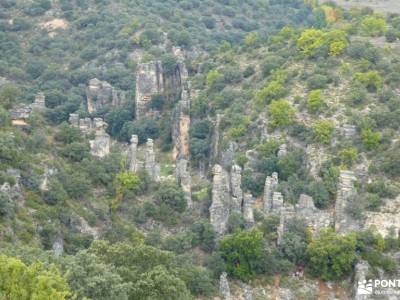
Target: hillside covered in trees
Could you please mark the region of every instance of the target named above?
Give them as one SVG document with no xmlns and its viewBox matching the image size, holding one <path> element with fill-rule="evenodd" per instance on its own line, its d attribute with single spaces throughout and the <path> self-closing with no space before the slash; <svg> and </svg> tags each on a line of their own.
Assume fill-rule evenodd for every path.
<svg viewBox="0 0 400 300">
<path fill-rule="evenodd" d="M 184 300 L 189 299 L 361 299 L 357 293 L 357 282 L 372 279 L 398 279 L 400 274 L 400 88 L 400 16 L 395 13 L 382 14 L 367 8 L 343 8 L 332 2 L 293 0 L 206 0 L 163 1 L 137 0 L 1 0 L 0 10 L 0 299 Z M 393 286 L 383 300 L 400 291 Z"/>
</svg>

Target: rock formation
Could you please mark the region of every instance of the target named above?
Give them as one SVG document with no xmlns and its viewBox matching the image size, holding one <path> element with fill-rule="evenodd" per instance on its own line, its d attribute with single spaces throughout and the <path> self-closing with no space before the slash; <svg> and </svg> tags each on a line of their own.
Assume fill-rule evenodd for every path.
<svg viewBox="0 0 400 300">
<path fill-rule="evenodd" d="M 89 84 L 86 90 L 87 104 L 87 109 L 90 114 L 95 113 L 103 109 L 108 108 L 112 106 L 118 106 L 123 104 L 125 100 L 125 95 L 122 93 L 117 91 L 112 85 L 105 81 L 101 81 L 96 78 L 89 80 Z"/>
<path fill-rule="evenodd" d="M 232 199 L 231 206 L 232 211 L 233 211 L 241 213 L 242 210 L 243 194 L 241 187 L 241 171 L 242 171 L 241 167 L 237 165 L 233 165 L 231 170 L 230 183 Z"/>
<path fill-rule="evenodd" d="M 92 155 L 97 157 L 99 158 L 103 158 L 110 154 L 110 144 L 111 140 L 109 135 L 103 130 L 99 130 L 101 131 L 96 131 L 95 135 L 95 139 L 90 141 L 90 151 Z"/>
<path fill-rule="evenodd" d="M 31 108 L 39 110 L 44 109 L 46 108 L 45 103 L 45 97 L 44 93 L 40 92 L 35 97 L 34 103 L 31 104 Z"/>
<path fill-rule="evenodd" d="M 154 148 L 152 139 L 148 139 L 146 145 L 145 164 L 145 169 L 148 174 L 153 180 L 158 181 L 160 180 L 160 168 L 158 164 L 156 162 Z"/>
<path fill-rule="evenodd" d="M 64 252 L 64 242 L 62 238 L 60 236 L 59 239 L 58 237 L 54 243 L 53 242 L 52 249 L 53 251 L 55 256 L 57 257 L 62 255 Z"/>
<path fill-rule="evenodd" d="M 178 182 L 182 188 L 186 200 L 189 208 L 192 207 L 191 188 L 191 176 L 189 166 L 189 161 L 185 159 L 180 159 L 176 162 L 175 177 L 177 178 Z"/>
<path fill-rule="evenodd" d="M 243 217 L 245 221 L 247 226 L 250 227 L 254 225 L 254 218 L 253 207 L 255 203 L 255 200 L 251 194 L 247 193 L 245 193 L 243 199 Z"/>
<path fill-rule="evenodd" d="M 242 214 L 247 226 L 250 227 L 254 224 L 253 205 L 256 203 L 251 194 L 243 194 L 241 187 L 241 167 L 235 164 L 233 164 L 230 174 L 221 166 L 217 164 L 213 169 L 212 203 L 210 209 L 210 221 L 216 233 L 220 236 L 226 232 L 228 220 L 231 213 L 237 213 Z"/>
<path fill-rule="evenodd" d="M 220 276 L 219 291 L 224 300 L 232 300 L 229 284 L 227 277 L 227 273 L 223 272 Z"/>
<path fill-rule="evenodd" d="M 335 228 L 336 232 L 341 233 L 346 233 L 350 231 L 358 229 L 358 225 L 356 221 L 352 219 L 347 212 L 347 208 L 350 200 L 356 193 L 354 183 L 356 180 L 355 174 L 351 171 L 341 171 L 340 175 L 336 201 L 335 208 Z"/>
<path fill-rule="evenodd" d="M 69 123 L 73 126 L 79 128 L 82 133 L 89 133 L 104 130 L 108 127 L 107 123 L 101 118 L 92 118 L 94 119 L 88 118 L 79 118 L 79 115 L 74 113 L 69 115 Z"/>
<path fill-rule="evenodd" d="M 189 89 L 182 91 L 182 95 L 181 99 L 178 103 L 174 115 L 174 119 L 172 131 L 172 137 L 174 146 L 173 149 L 173 159 L 176 165 L 175 172 L 175 177 L 182 188 L 184 192 L 188 207 L 192 207 L 191 192 L 191 178 L 189 161 L 190 163 L 189 142 L 190 116 L 190 94 Z"/>
<path fill-rule="evenodd" d="M 213 169 L 213 175 L 212 198 L 212 203 L 210 209 L 210 222 L 213 227 L 215 231 L 218 235 L 222 235 L 226 232 L 228 219 L 230 212 L 230 185 L 228 173 L 219 165 L 215 165 Z"/>
<path fill-rule="evenodd" d="M 278 175 L 276 172 L 271 175 L 273 176 L 267 176 L 266 181 L 265 179 L 264 194 L 263 198 L 264 206 L 264 212 L 272 212 L 273 198 L 273 194 L 278 185 Z"/>
<path fill-rule="evenodd" d="M 132 135 L 130 140 L 130 144 L 128 152 L 128 168 L 131 172 L 135 173 L 138 171 L 137 158 L 138 137 L 137 135 L 136 135 Z"/>
<path fill-rule="evenodd" d="M 182 82 L 188 77 L 185 65 L 183 63 L 179 63 L 174 70 L 168 72 L 164 72 L 161 61 L 154 61 L 156 62 L 142 63 L 137 66 L 136 83 L 136 97 L 135 101 L 136 105 L 136 112 L 135 110 L 136 120 L 153 113 L 149 110 L 148 105 L 154 95 L 163 95 L 166 100 L 175 100 L 180 98 L 182 90 Z"/>
</svg>

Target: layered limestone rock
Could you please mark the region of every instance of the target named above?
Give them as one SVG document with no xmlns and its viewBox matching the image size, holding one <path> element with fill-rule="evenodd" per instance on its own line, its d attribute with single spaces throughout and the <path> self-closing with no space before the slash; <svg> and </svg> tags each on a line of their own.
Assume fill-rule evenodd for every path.
<svg viewBox="0 0 400 300">
<path fill-rule="evenodd" d="M 150 115 L 154 112 L 149 109 L 148 105 L 154 95 L 163 95 L 168 100 L 175 100 L 180 98 L 182 91 L 182 82 L 188 77 L 186 68 L 183 63 L 178 63 L 175 69 L 168 72 L 164 72 L 161 61 L 155 61 L 153 62 L 139 64 L 137 68 L 136 81 L 136 99 L 135 97 L 136 109 L 135 114 L 137 119 Z"/>
<path fill-rule="evenodd" d="M 112 85 L 105 81 L 101 81 L 96 78 L 90 80 L 88 86 L 86 90 L 87 104 L 87 111 L 92 114 L 104 109 L 114 106 L 119 106 L 123 104 L 125 100 L 125 95 L 122 93 L 117 91 Z"/>
<path fill-rule="evenodd" d="M 278 236 L 278 244 L 280 244 L 282 240 L 283 236 L 287 229 L 288 222 L 294 218 L 303 219 L 306 223 L 313 236 L 318 235 L 321 230 L 332 226 L 334 221 L 333 213 L 329 211 L 317 209 L 314 205 L 313 199 L 309 196 L 304 194 L 300 195 L 300 199 L 295 207 L 289 204 L 284 203 L 283 197 L 280 193 L 274 192 L 272 199 L 272 208 L 271 212 L 279 215 L 280 219 L 279 225 L 277 230 Z"/>
<path fill-rule="evenodd" d="M 230 212 L 230 182 L 228 173 L 219 165 L 215 165 L 213 169 L 212 203 L 210 209 L 210 222 L 213 227 L 215 232 L 219 235 L 223 235 L 226 231 Z"/>
<path fill-rule="evenodd" d="M 110 151 L 111 138 L 110 137 L 105 131 L 101 130 L 95 133 L 95 139 L 90 141 L 89 140 L 90 146 L 90 151 L 92 155 L 99 158 L 103 158 L 109 155 Z"/>
<path fill-rule="evenodd" d="M 241 171 L 242 171 L 241 167 L 237 165 L 233 165 L 231 171 L 230 182 L 232 199 L 231 208 L 233 211 L 241 213 L 242 207 L 243 197 L 243 193 L 241 187 Z"/>
<path fill-rule="evenodd" d="M 347 208 L 351 199 L 351 198 L 355 196 L 356 192 L 354 184 L 356 180 L 354 172 L 350 171 L 341 171 L 340 175 L 337 195 L 335 207 L 335 228 L 336 232 L 341 233 L 346 233 L 350 231 L 355 231 L 359 229 L 359 225 L 357 221 L 353 220 L 347 212 Z"/>
<path fill-rule="evenodd" d="M 137 135 L 132 135 L 130 141 L 130 143 L 128 153 L 128 170 L 134 173 L 136 173 L 138 170 L 137 157 L 138 137 Z"/>
<path fill-rule="evenodd" d="M 273 200 L 273 194 L 278 185 L 279 181 L 278 179 L 278 175 L 275 171 L 271 176 L 267 176 L 266 181 L 265 179 L 264 193 L 263 200 L 264 212 L 268 213 L 272 212 Z"/>
<path fill-rule="evenodd" d="M 106 122 L 101 118 L 79 118 L 79 114 L 71 113 L 69 116 L 69 123 L 73 126 L 79 128 L 81 132 L 86 134 L 88 133 L 105 130 L 108 126 Z"/>
<path fill-rule="evenodd" d="M 307 157 L 306 161 L 307 167 L 309 170 L 310 175 L 315 178 L 318 178 L 318 174 L 322 165 L 328 158 L 326 152 L 323 148 L 319 148 L 315 145 L 308 145 L 306 149 L 306 157 Z"/>
<path fill-rule="evenodd" d="M 148 139 L 146 143 L 145 165 L 145 169 L 148 174 L 153 180 L 158 181 L 160 180 L 160 168 L 159 166 L 156 162 L 154 148 L 154 144 L 152 139 Z"/>
<path fill-rule="evenodd" d="M 182 99 L 178 103 L 175 111 L 172 132 L 172 137 L 174 146 L 173 151 L 173 159 L 175 162 L 175 177 L 182 188 L 184 192 L 185 198 L 188 204 L 188 208 L 192 206 L 191 193 L 191 178 L 189 161 L 190 163 L 189 142 L 190 118 L 190 95 L 189 89 L 182 92 Z"/>
<path fill-rule="evenodd" d="M 219 152 L 220 142 L 220 127 L 223 116 L 222 114 L 216 114 L 216 118 L 214 124 L 214 128 L 212 138 L 212 145 L 210 162 L 211 164 L 217 161 L 218 156 Z"/>
<path fill-rule="evenodd" d="M 232 300 L 229 284 L 227 277 L 227 273 L 225 272 L 224 272 L 220 275 L 219 290 L 223 300 Z"/>
<path fill-rule="evenodd" d="M 212 203 L 210 209 L 210 221 L 216 233 L 220 236 L 226 232 L 229 216 L 233 213 L 237 213 L 242 214 L 247 226 L 250 227 L 254 224 L 253 208 L 255 201 L 251 194 L 243 194 L 241 187 L 241 167 L 235 164 L 233 166 L 229 174 L 222 166 L 216 164 L 213 169 Z"/>
</svg>

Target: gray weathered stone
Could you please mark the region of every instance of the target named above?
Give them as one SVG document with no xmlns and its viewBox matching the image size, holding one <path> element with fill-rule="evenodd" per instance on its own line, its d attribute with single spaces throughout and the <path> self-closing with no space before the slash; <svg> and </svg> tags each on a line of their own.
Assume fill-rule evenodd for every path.
<svg viewBox="0 0 400 300">
<path fill-rule="evenodd" d="M 181 61 L 172 72 L 165 73 L 163 69 L 161 61 L 155 61 L 153 62 L 139 64 L 137 68 L 136 81 L 136 97 L 135 101 L 136 105 L 136 112 L 135 110 L 136 119 L 139 119 L 147 115 L 152 114 L 152 111 L 149 111 L 148 104 L 154 95 L 163 95 L 168 100 L 175 100 L 180 98 L 183 86 L 182 85 L 183 80 L 186 80 L 187 76 L 187 71 L 185 66 Z"/>
<path fill-rule="evenodd" d="M 87 102 L 87 109 L 89 113 L 94 113 L 102 109 L 114 106 L 118 106 L 124 103 L 125 99 L 125 95 L 122 93 L 117 91 L 112 85 L 105 81 L 101 81 L 96 78 L 89 80 L 89 84 L 86 90 Z"/>
<path fill-rule="evenodd" d="M 53 242 L 52 249 L 53 251 L 55 256 L 57 257 L 63 255 L 64 251 L 64 245 L 63 240 L 60 236 L 59 239 L 58 237 L 54 243 Z"/>
<path fill-rule="evenodd" d="M 231 295 L 229 284 L 227 277 L 227 273 L 223 272 L 220 276 L 219 291 L 224 300 L 233 300 L 232 296 Z"/>
<path fill-rule="evenodd" d="M 95 135 L 95 139 L 90 141 L 90 151 L 92 155 L 97 157 L 99 158 L 103 158 L 109 155 L 110 151 L 110 137 L 106 132 L 102 131 L 97 131 Z"/>
<path fill-rule="evenodd" d="M 241 188 L 241 171 L 242 171 L 241 167 L 236 164 L 232 166 L 230 179 L 232 202 L 231 206 L 232 210 L 240 213 L 242 208 L 243 194 L 243 192 Z"/>
<path fill-rule="evenodd" d="M 137 158 L 137 152 L 138 140 L 138 136 L 136 135 L 132 135 L 130 141 L 130 145 L 128 151 L 128 167 L 129 171 L 135 173 L 138 171 Z"/>
<path fill-rule="evenodd" d="M 70 114 L 69 117 L 69 123 L 73 126 L 79 128 L 81 132 L 86 134 L 98 131 L 105 131 L 105 130 L 108 126 L 108 124 L 101 118 L 94 118 L 92 119 L 88 117 L 84 118 L 79 118 L 79 114 Z"/>
<path fill-rule="evenodd" d="M 189 208 L 191 208 L 193 204 L 192 202 L 191 193 L 191 177 L 189 167 L 189 161 L 185 159 L 179 159 L 176 163 L 175 175 L 182 189 Z"/>
<path fill-rule="evenodd" d="M 146 144 L 145 165 L 145 169 L 146 171 L 153 180 L 158 181 L 160 180 L 160 170 L 159 166 L 156 162 L 154 148 L 153 140 L 152 139 L 148 139 Z"/>
<path fill-rule="evenodd" d="M 263 202 L 264 208 L 264 212 L 268 212 L 267 213 L 272 211 L 272 208 L 273 194 L 278 185 L 279 181 L 278 180 L 278 174 L 273 172 L 272 176 L 267 176 L 265 183 L 264 190 Z"/>
<path fill-rule="evenodd" d="M 350 199 L 355 196 L 356 192 L 354 184 L 356 180 L 354 172 L 350 171 L 341 171 L 340 175 L 336 201 L 335 208 L 335 228 L 336 232 L 341 233 L 346 233 L 350 231 L 359 230 L 358 222 L 352 219 L 350 215 L 347 213 L 347 209 Z"/>
<path fill-rule="evenodd" d="M 251 194 L 247 193 L 245 193 L 243 199 L 243 217 L 248 227 L 249 227 L 253 226 L 255 222 L 254 220 L 254 216 L 253 207 L 255 203 L 255 200 Z"/>
<path fill-rule="evenodd" d="M 210 222 L 213 227 L 215 232 L 219 235 L 223 235 L 226 231 L 229 217 L 230 213 L 230 185 L 228 173 L 219 165 L 215 165 L 213 169 L 213 176 L 212 199 L 212 203 L 210 209 Z"/>
</svg>

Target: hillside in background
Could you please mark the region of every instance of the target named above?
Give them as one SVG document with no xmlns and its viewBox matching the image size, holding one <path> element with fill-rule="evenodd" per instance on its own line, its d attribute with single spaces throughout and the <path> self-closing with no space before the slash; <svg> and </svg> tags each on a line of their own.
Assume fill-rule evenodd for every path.
<svg viewBox="0 0 400 300">
<path fill-rule="evenodd" d="M 36 0 L 32 1 L 5 0 L 0 2 L 0 276 L 0 298 L 11 299 L 210 299 L 357 299 L 357 282 L 370 279 L 394 279 L 400 274 L 400 154 L 399 150 L 400 106 L 400 16 L 393 12 L 383 15 L 369 9 L 341 7 L 331 2 L 318 5 L 315 1 L 285 0 L 255 1 L 216 0 L 204 1 L 85 0 L 65 1 Z M 397 291 L 388 289 L 388 296 Z"/>
</svg>

